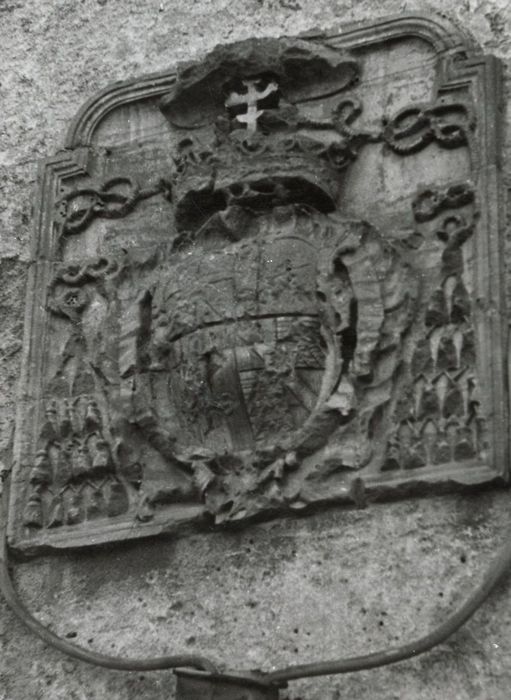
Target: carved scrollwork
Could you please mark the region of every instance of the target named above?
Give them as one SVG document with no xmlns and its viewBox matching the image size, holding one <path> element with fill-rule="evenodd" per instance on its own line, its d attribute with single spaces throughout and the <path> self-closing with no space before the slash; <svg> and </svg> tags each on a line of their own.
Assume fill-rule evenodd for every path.
<svg viewBox="0 0 511 700">
<path fill-rule="evenodd" d="M 350 95 L 343 98 L 332 111 L 332 120 L 336 130 L 342 135 L 347 138 L 355 145 L 359 146 L 365 143 L 376 143 L 382 140 L 382 131 L 374 132 L 358 131 L 351 126 L 358 118 L 362 113 L 363 108 L 362 103 L 359 98 L 353 95 Z"/>
<path fill-rule="evenodd" d="M 84 285 L 89 282 L 94 282 L 102 280 L 113 280 L 120 274 L 123 268 L 123 261 L 105 257 L 100 257 L 82 264 L 76 264 L 62 265 L 55 274 L 52 281 L 51 286 L 54 287 L 60 284 L 71 287 Z"/>
<path fill-rule="evenodd" d="M 48 303 L 48 307 L 51 312 L 57 315 L 61 315 L 66 317 L 73 321 L 77 320 L 88 305 L 90 300 L 88 293 L 82 289 L 66 290 L 50 299 Z"/>
<path fill-rule="evenodd" d="M 101 185 L 80 187 L 62 196 L 56 204 L 59 208 L 64 221 L 63 226 L 63 235 L 73 235 L 84 231 L 96 217 L 112 219 L 122 218 L 132 212 L 140 201 L 161 193 L 168 197 L 170 196 L 170 185 L 166 180 L 162 179 L 154 186 L 142 189 L 134 179 L 128 176 L 118 176 L 108 180 Z"/>
<path fill-rule="evenodd" d="M 470 204 L 474 201 L 474 190 L 472 184 L 463 182 L 449 185 L 443 188 L 425 188 L 420 191 L 413 201 L 412 206 L 414 217 L 417 222 L 425 222 L 435 218 L 438 214 L 447 209 L 455 208 Z"/>
<path fill-rule="evenodd" d="M 337 131 L 357 148 L 364 144 L 384 142 L 398 155 L 409 155 L 420 151 L 433 142 L 444 148 L 457 148 L 468 143 L 469 135 L 475 126 L 475 119 L 472 110 L 466 102 L 444 102 L 442 98 L 433 104 L 412 104 L 404 108 L 391 118 L 382 118 L 384 128 L 375 132 L 357 130 L 352 126 L 362 113 L 362 103 L 356 95 L 349 95 L 344 97 L 332 111 L 332 121 Z"/>
<path fill-rule="evenodd" d="M 417 152 L 434 142 L 444 148 L 456 148 L 468 143 L 470 131 L 474 129 L 475 123 L 473 112 L 466 102 L 446 102 L 441 98 L 433 104 L 417 104 L 409 106 L 403 109 L 388 122 L 383 131 L 383 139 L 392 151 L 400 155 L 409 155 Z"/>
<path fill-rule="evenodd" d="M 67 318 L 76 324 L 78 324 L 82 315 L 89 305 L 93 296 L 94 289 L 107 298 L 113 293 L 115 295 L 115 287 L 125 267 L 125 262 L 123 258 L 118 260 L 102 256 L 84 263 L 76 264 L 61 265 L 55 273 L 49 286 L 49 295 L 47 307 L 52 314 Z"/>
</svg>

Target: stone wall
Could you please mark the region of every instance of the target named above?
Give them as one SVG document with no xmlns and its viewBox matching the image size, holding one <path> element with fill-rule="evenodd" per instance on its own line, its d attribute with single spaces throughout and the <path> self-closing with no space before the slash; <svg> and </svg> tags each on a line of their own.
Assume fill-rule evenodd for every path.
<svg viewBox="0 0 511 700">
<path fill-rule="evenodd" d="M 126 545 L 119 548 L 14 563 L 16 585 L 30 609 L 57 634 L 104 653 L 145 656 L 181 651 L 202 653 L 235 668 L 273 667 L 376 650 L 412 640 L 441 622 L 481 579 L 511 519 L 506 491 L 490 491 L 476 495 L 447 495 L 374 505 L 362 510 L 334 510 L 303 519 L 275 521 L 242 532 Z M 252 36 L 280 36 L 314 28 L 335 29 L 347 22 L 411 10 L 444 12 L 470 30 L 486 51 L 511 61 L 511 11 L 506 0 L 445 2 L 291 0 L 194 0 L 185 4 L 172 0 L 45 0 L 35 5 L 24 0 L 0 0 L 2 124 L 1 128 L 0 333 L 0 458 L 8 466 L 15 408 L 15 391 L 21 356 L 25 274 L 31 262 L 29 251 L 32 206 L 38 159 L 59 149 L 71 118 L 87 98 L 111 82 L 165 69 L 180 60 L 197 56 L 216 45 Z M 372 699 L 507 700 L 511 681 L 511 616 L 508 603 L 511 578 L 456 636 L 427 655 L 390 667 L 363 673 L 292 683 L 288 698 L 296 700 Z M 88 666 L 64 657 L 31 635 L 0 601 L 0 696 L 1 700 L 137 698 L 156 700 L 172 697 L 174 682 L 171 672 L 123 673 Z"/>
</svg>

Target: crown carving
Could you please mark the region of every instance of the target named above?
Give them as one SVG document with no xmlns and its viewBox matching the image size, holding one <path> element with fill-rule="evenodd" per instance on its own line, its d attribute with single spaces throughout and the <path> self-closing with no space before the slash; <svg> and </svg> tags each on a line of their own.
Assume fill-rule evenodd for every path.
<svg viewBox="0 0 511 700">
<path fill-rule="evenodd" d="M 231 204 L 240 204 L 256 209 L 276 204 L 299 203 L 309 204 L 324 212 L 333 211 L 340 184 L 340 174 L 357 155 L 350 141 L 344 138 L 326 143 L 296 134 L 284 134 L 264 135 L 238 130 L 225 135 L 216 146 L 205 146 L 192 136 L 181 141 L 179 153 L 174 159 L 175 169 L 173 180 L 173 188 L 178 220 L 188 215 L 190 207 L 196 207 L 198 202 L 216 204 L 215 208 L 223 208 Z"/>
<path fill-rule="evenodd" d="M 216 49 L 202 63 L 185 66 L 179 71 L 174 89 L 162 99 L 161 108 L 172 126 L 184 133 L 175 156 L 173 191 L 178 228 L 184 230 L 195 227 L 205 217 L 234 203 L 255 210 L 290 204 L 306 204 L 324 212 L 334 211 L 340 182 L 339 175 L 355 156 L 350 137 L 336 129 L 335 119 L 310 120 L 301 104 L 325 95 L 338 95 L 358 77 L 359 65 L 353 57 L 313 42 L 268 39 L 246 42 Z"/>
</svg>

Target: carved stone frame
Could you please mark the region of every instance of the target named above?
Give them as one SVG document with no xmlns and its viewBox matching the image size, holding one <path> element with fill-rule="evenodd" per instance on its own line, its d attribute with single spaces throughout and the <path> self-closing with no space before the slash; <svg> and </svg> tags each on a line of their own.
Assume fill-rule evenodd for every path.
<svg viewBox="0 0 511 700">
<path fill-rule="evenodd" d="M 488 465 L 447 474 L 443 484 L 459 487 L 508 481 L 509 416 L 507 380 L 508 360 L 503 248 L 504 204 L 501 164 L 502 83 L 500 62 L 495 57 L 485 55 L 463 31 L 443 17 L 410 14 L 396 16 L 346 27 L 341 34 L 321 35 L 333 48 L 350 49 L 370 47 L 404 37 L 418 37 L 432 46 L 438 58 L 436 90 L 438 94 L 468 89 L 472 95 L 478 128 L 470 147 L 475 190 L 480 212 L 475 240 L 477 267 L 475 318 L 478 341 L 478 374 L 491 396 L 491 417 L 489 431 L 492 454 Z M 28 554 L 50 548 L 54 550 L 159 534 L 174 529 L 164 519 L 138 524 L 135 530 L 130 521 L 89 527 L 86 533 L 56 533 L 25 537 L 19 523 L 25 473 L 32 448 L 33 428 L 38 422 L 36 406 L 43 375 L 42 358 L 39 348 L 45 345 L 47 329 L 44 310 L 47 299 L 41 299 L 41 290 L 49 288 L 52 262 L 63 223 L 54 214 L 56 204 L 71 178 L 85 174 L 96 156 L 91 146 L 93 134 L 103 119 L 118 106 L 166 94 L 176 80 L 176 72 L 170 71 L 115 84 L 98 93 L 81 108 L 69 128 L 63 151 L 41 163 L 38 178 L 38 194 L 34 209 L 34 231 L 31 248 L 31 265 L 28 277 L 23 365 L 19 394 L 8 534 L 11 546 Z M 391 472 L 378 478 L 379 494 L 416 490 L 415 478 L 410 474 L 409 483 Z M 373 485 L 370 476 L 365 485 L 369 491 Z M 306 38 L 320 38 L 319 34 L 310 34 Z"/>
</svg>

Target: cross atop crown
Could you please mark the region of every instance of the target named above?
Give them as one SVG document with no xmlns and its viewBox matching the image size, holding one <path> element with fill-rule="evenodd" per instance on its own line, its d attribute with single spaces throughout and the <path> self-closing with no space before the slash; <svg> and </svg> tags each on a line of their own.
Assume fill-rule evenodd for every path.
<svg viewBox="0 0 511 700">
<path fill-rule="evenodd" d="M 248 132 L 256 132 L 258 119 L 264 114 L 265 109 L 277 108 L 279 99 L 279 87 L 276 81 L 270 78 L 258 77 L 260 78 L 243 79 L 236 82 L 240 84 L 232 87 L 234 88 L 229 92 L 225 102 L 225 106 L 232 117 L 238 122 L 244 125 Z"/>
</svg>

